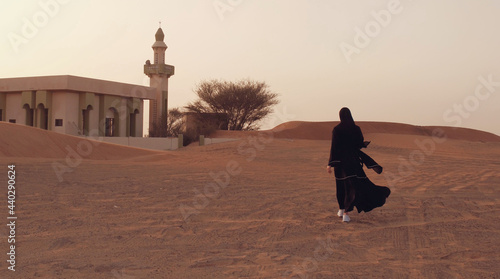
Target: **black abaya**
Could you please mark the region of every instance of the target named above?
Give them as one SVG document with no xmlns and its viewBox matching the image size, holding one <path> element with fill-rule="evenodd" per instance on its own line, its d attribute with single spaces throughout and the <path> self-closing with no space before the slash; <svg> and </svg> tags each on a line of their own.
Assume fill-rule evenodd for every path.
<svg viewBox="0 0 500 279">
<path fill-rule="evenodd" d="M 363 162 L 367 167 L 372 168 L 379 165 L 373 159 L 359 149 L 365 147 L 363 136 L 360 128 L 352 122 L 343 121 L 335 127 L 332 133 L 332 140 L 330 154 L 329 166 L 334 167 L 334 172 L 336 180 L 337 192 L 337 198 L 340 209 L 344 209 L 348 212 L 353 210 L 355 206 L 359 212 L 363 211 L 368 212 L 375 208 L 383 205 L 390 194 L 390 190 L 388 187 L 378 186 L 371 182 L 367 177 L 363 169 Z"/>
</svg>

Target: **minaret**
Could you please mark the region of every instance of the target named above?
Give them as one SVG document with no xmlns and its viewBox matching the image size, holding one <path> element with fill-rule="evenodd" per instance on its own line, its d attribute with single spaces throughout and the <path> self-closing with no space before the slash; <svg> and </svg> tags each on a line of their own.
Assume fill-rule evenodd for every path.
<svg viewBox="0 0 500 279">
<path fill-rule="evenodd" d="M 165 113 L 165 118 L 168 111 L 168 80 L 170 76 L 174 75 L 174 66 L 165 64 L 165 53 L 167 46 L 164 41 L 164 34 L 160 25 L 155 35 L 156 42 L 152 46 L 154 53 L 154 65 L 148 60 L 144 66 L 144 72 L 150 79 L 150 87 L 156 88 L 156 95 L 155 100 L 150 100 L 149 124 L 151 128 L 153 122 L 160 123 L 163 113 Z"/>
</svg>

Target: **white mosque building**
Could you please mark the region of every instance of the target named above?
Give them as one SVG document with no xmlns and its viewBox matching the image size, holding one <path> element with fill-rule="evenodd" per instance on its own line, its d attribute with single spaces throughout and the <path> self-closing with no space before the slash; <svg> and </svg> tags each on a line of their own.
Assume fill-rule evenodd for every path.
<svg viewBox="0 0 500 279">
<path fill-rule="evenodd" d="M 0 120 L 18 124 L 30 126 L 70 135 L 86 135 L 112 137 L 143 137 L 144 105 L 144 100 L 150 100 L 149 116 L 150 122 L 159 121 L 168 109 L 168 78 L 174 74 L 174 66 L 165 64 L 165 53 L 167 46 L 164 41 L 164 33 L 160 27 L 155 34 L 156 40 L 152 47 L 154 54 L 154 64 L 148 60 L 144 66 L 144 73 L 150 77 L 150 87 L 89 78 L 68 75 L 12 78 L 0 78 Z"/>
</svg>

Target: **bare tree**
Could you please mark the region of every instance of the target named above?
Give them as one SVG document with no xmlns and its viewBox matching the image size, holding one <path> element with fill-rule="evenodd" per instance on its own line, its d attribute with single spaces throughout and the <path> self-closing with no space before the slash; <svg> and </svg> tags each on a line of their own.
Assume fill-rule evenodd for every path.
<svg viewBox="0 0 500 279">
<path fill-rule="evenodd" d="M 202 81 L 195 90 L 195 92 L 199 99 L 189 104 L 185 107 L 187 111 L 199 113 L 222 113 L 227 114 L 229 130 L 254 130 L 259 128 L 258 122 L 272 112 L 272 107 L 280 102 L 277 100 L 278 94 L 272 92 L 267 88 L 269 87 L 265 82 L 261 82 L 249 80 L 241 80 L 236 82 L 232 82 L 215 80 Z"/>
</svg>

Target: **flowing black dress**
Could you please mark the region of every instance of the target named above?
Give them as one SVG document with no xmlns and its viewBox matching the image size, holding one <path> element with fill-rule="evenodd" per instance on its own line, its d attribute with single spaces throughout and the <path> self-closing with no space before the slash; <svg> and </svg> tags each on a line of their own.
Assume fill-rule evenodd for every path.
<svg viewBox="0 0 500 279">
<path fill-rule="evenodd" d="M 363 162 L 369 169 L 379 165 L 373 159 L 359 149 L 365 147 L 364 139 L 361 130 L 358 125 L 352 124 L 341 123 L 333 129 L 329 163 L 327 164 L 334 168 L 337 190 L 337 198 L 340 209 L 344 209 L 348 212 L 353 210 L 355 206 L 359 212 L 363 211 L 368 212 L 377 207 L 384 205 L 387 197 L 391 194 L 389 187 L 378 186 L 371 182 L 366 175 L 363 169 Z"/>
</svg>

